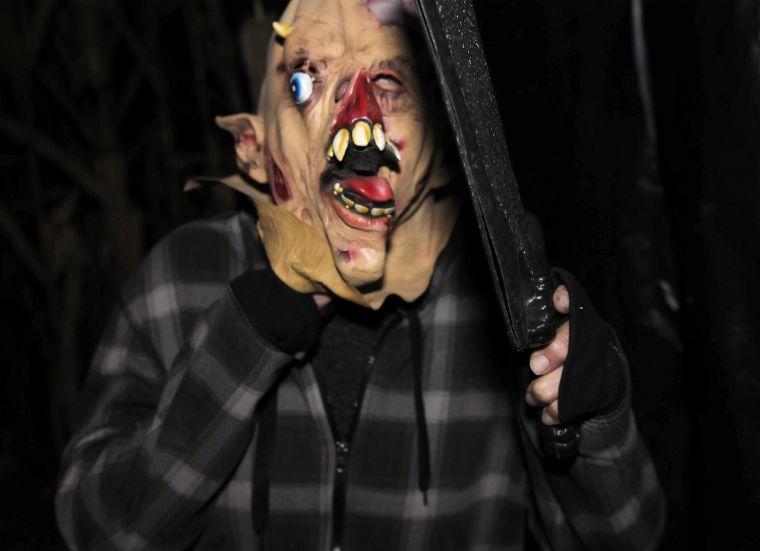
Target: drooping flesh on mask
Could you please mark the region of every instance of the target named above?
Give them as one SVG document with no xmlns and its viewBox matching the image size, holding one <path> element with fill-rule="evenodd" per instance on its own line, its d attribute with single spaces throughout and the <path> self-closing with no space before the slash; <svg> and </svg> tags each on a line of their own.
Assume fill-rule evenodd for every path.
<svg viewBox="0 0 760 551">
<path fill-rule="evenodd" d="M 428 288 L 437 257 L 448 240 L 460 209 L 453 195 L 445 192 L 449 177 L 442 153 L 441 115 L 431 107 L 433 81 L 423 81 L 424 69 L 420 64 L 420 46 L 410 40 L 410 28 L 385 24 L 368 8 L 366 0 L 294 0 L 283 14 L 268 53 L 267 70 L 257 115 L 240 114 L 217 118 L 218 125 L 234 133 L 239 168 L 256 182 L 269 185 L 270 194 L 255 191 L 238 177 L 233 185 L 251 196 L 258 206 L 260 235 L 274 270 L 282 280 L 301 293 L 327 291 L 366 306 L 379 309 L 386 297 L 394 294 L 412 302 Z"/>
</svg>

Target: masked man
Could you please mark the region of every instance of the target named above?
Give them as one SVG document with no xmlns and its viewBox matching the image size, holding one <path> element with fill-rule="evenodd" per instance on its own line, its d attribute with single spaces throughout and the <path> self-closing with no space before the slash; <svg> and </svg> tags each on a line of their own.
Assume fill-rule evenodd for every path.
<svg viewBox="0 0 760 551">
<path fill-rule="evenodd" d="M 508 352 L 502 322 L 492 311 L 477 238 L 470 230 L 457 194 L 464 186 L 453 169 L 432 77 L 413 16 L 401 2 L 294 0 L 275 26 L 258 115 L 233 115 L 217 121 L 234 135 L 240 175 L 223 181 L 254 198 L 258 220 L 244 214 L 184 226 L 158 245 L 126 287 L 97 352 L 87 384 L 84 424 L 67 448 L 57 502 L 58 519 L 67 544 L 78 549 L 295 549 L 406 550 L 523 549 L 532 542 L 545 549 L 653 549 L 663 522 L 662 499 L 654 470 L 638 434 L 629 405 L 627 368 L 612 333 L 569 274 L 555 294 L 555 307 L 570 316 L 551 344 L 524 359 Z M 579 423 L 581 438 L 577 455 L 559 464 L 544 456 L 537 437 L 539 425 Z"/>
</svg>

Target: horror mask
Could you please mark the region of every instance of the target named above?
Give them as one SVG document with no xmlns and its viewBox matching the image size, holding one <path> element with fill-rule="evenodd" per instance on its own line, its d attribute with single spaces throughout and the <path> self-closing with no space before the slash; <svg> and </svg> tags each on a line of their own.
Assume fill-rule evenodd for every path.
<svg viewBox="0 0 760 551">
<path fill-rule="evenodd" d="M 227 182 L 250 195 L 257 205 L 261 238 L 274 270 L 283 281 L 300 292 L 330 292 L 368 307 L 379 308 L 387 296 L 394 294 L 412 302 L 427 289 L 437 258 L 449 238 L 458 214 L 458 203 L 449 190 L 441 138 L 445 115 L 435 109 L 435 80 L 424 59 L 425 45 L 416 35 L 416 23 L 404 4 L 397 2 L 399 12 L 393 13 L 393 2 L 372 3 L 365 0 L 293 0 L 275 27 L 257 115 L 240 114 L 217 118 L 218 124 L 234 134 L 238 165 L 248 178 L 267 187 L 257 190 L 238 177 Z"/>
</svg>

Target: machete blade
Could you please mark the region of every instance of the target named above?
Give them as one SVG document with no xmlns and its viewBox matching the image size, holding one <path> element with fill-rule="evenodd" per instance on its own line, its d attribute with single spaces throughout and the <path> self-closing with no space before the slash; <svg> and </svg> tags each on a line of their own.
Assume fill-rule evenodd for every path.
<svg viewBox="0 0 760 551">
<path fill-rule="evenodd" d="M 540 226 L 523 208 L 500 121 L 499 113 L 471 0 L 415 0 L 460 155 L 481 236 L 510 340 L 516 349 L 521 350 L 545 345 L 553 338 L 557 324 L 557 316 L 552 303 L 553 286 L 540 235 Z"/>
</svg>

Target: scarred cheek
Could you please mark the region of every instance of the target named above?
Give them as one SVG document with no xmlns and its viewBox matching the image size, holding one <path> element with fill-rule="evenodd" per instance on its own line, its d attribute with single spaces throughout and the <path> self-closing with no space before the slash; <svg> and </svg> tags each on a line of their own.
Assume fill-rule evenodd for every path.
<svg viewBox="0 0 760 551">
<path fill-rule="evenodd" d="M 279 204 L 290 200 L 292 196 L 289 186 L 282 171 L 272 156 L 269 150 L 267 148 L 265 155 L 270 185 L 271 190 L 276 203 Z"/>
</svg>

